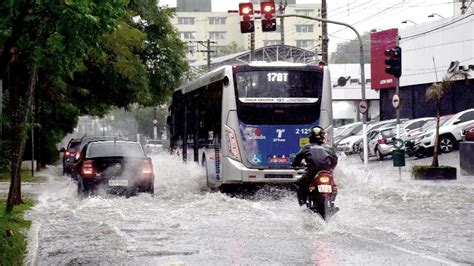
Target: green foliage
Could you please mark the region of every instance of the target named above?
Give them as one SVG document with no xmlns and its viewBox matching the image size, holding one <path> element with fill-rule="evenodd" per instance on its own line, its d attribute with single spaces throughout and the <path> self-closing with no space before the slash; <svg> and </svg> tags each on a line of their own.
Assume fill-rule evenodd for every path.
<svg viewBox="0 0 474 266">
<path fill-rule="evenodd" d="M 330 61 L 331 64 L 344 64 L 355 63 L 360 64 L 360 44 L 358 38 L 354 39 L 338 45 L 336 51 L 331 54 Z M 363 45 L 364 55 L 364 64 L 370 64 L 370 33 L 366 31 L 361 37 Z"/>
<path fill-rule="evenodd" d="M 435 168 L 457 168 L 452 166 L 441 165 L 437 167 L 435 167 L 431 165 L 413 165 L 411 171 L 413 176 L 419 175 L 422 171 L 424 171 L 428 169 Z"/>
<path fill-rule="evenodd" d="M 6 200 L 0 198 L 0 265 L 22 265 L 24 257 L 26 253 L 26 241 L 23 232 L 30 227 L 31 223 L 30 221 L 24 220 L 23 215 L 26 211 L 32 207 L 33 201 L 27 200 L 22 204 L 16 207 L 12 212 L 8 214 L 4 212 L 6 205 Z M 5 232 L 8 230 L 12 230 L 13 234 L 12 236 L 6 236 Z"/>
<path fill-rule="evenodd" d="M 38 183 L 45 182 L 47 179 L 47 177 L 43 176 L 38 176 L 35 174 L 34 178 L 31 174 L 31 170 L 21 170 L 20 173 L 22 182 L 29 182 Z M 0 172 L 0 181 L 3 182 L 8 182 L 11 180 L 11 176 L 9 171 L 4 171 L 6 172 Z"/>
<path fill-rule="evenodd" d="M 72 131 L 78 120 L 79 115 L 103 116 L 115 107 L 127 107 L 134 102 L 144 106 L 155 106 L 166 101 L 173 89 L 179 86 L 181 76 L 188 68 L 185 58 L 185 44 L 180 41 L 170 21 L 175 12 L 171 9 L 159 8 L 156 0 L 121 0 L 47 1 L 7 0 L 0 8 L 0 78 L 6 78 L 2 70 L 9 60 L 7 51 L 12 47 L 18 47 L 22 80 L 28 80 L 30 69 L 35 64 L 38 68 L 38 82 L 36 87 L 35 122 L 39 124 L 37 137 L 40 137 L 41 158 L 47 163 L 52 163 L 59 157 L 55 146 L 65 134 Z M 6 149 L 2 149 L 0 167 L 7 164 L 8 154 Z M 24 98 L 27 84 L 22 83 L 21 92 Z M 9 131 L 4 136 L 9 137 Z"/>
</svg>

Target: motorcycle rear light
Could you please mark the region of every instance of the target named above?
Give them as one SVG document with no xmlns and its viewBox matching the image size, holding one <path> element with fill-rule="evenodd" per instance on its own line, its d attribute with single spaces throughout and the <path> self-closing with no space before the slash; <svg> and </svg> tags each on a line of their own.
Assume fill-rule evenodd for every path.
<svg viewBox="0 0 474 266">
<path fill-rule="evenodd" d="M 326 176 L 320 176 L 319 179 L 319 183 L 330 183 L 330 177 Z"/>
<path fill-rule="evenodd" d="M 83 162 L 81 169 L 81 175 L 84 177 L 95 177 L 96 173 L 93 165 L 93 161 L 91 160 L 87 160 Z"/>
<path fill-rule="evenodd" d="M 376 142 L 378 142 L 378 144 L 385 144 L 385 140 L 384 139 L 380 139 Z"/>
</svg>

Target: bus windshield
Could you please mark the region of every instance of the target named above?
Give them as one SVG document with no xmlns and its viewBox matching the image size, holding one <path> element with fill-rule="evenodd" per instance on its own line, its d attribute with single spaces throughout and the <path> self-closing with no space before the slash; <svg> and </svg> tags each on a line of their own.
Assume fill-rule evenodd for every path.
<svg viewBox="0 0 474 266">
<path fill-rule="evenodd" d="M 318 78 L 319 73 L 315 71 L 301 70 L 271 69 L 255 70 L 240 72 L 236 72 L 236 81 L 238 100 L 244 103 L 259 102 L 275 102 L 306 103 L 315 103 L 318 99 L 320 90 L 321 82 Z"/>
</svg>

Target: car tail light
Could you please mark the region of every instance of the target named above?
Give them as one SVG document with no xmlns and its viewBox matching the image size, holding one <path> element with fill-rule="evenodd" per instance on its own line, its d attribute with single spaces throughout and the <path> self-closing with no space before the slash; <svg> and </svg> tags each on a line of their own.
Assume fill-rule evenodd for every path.
<svg viewBox="0 0 474 266">
<path fill-rule="evenodd" d="M 79 160 L 80 156 L 80 154 L 78 151 L 77 154 L 76 152 L 74 156 L 76 160 Z"/>
<path fill-rule="evenodd" d="M 67 156 L 71 155 L 70 154 L 69 150 L 68 152 L 67 150 L 64 155 Z"/>
<path fill-rule="evenodd" d="M 93 161 L 91 160 L 87 160 L 83 162 L 81 169 L 81 175 L 84 177 L 95 177 L 96 173 L 93 165 Z"/>
<path fill-rule="evenodd" d="M 142 176 L 147 177 L 149 177 L 153 175 L 153 169 L 152 164 L 150 160 L 145 160 L 142 169 Z"/>
</svg>

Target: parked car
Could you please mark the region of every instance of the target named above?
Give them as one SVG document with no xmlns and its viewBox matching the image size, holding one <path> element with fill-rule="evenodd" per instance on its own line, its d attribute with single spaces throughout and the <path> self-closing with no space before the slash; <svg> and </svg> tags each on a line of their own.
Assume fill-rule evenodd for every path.
<svg viewBox="0 0 474 266">
<path fill-rule="evenodd" d="M 463 140 L 462 133 L 462 129 L 466 126 L 470 124 L 474 123 L 474 109 L 468 109 L 455 114 L 451 117 L 439 127 L 439 144 L 440 152 L 444 153 L 448 153 L 459 147 L 458 146 L 458 143 Z M 434 128 L 419 136 L 415 140 L 415 144 L 419 150 L 426 154 L 432 153 L 434 150 L 435 140 L 435 136 L 436 126 Z"/>
<path fill-rule="evenodd" d="M 77 159 L 79 155 L 79 148 L 81 141 L 81 139 L 77 138 L 71 138 L 68 143 L 66 147 L 67 148 L 61 148 L 59 151 L 63 153 L 62 160 L 63 171 L 63 175 L 67 175 L 72 173 L 72 170 L 74 163 Z"/>
<path fill-rule="evenodd" d="M 402 139 L 404 139 L 405 143 L 405 151 L 408 156 L 412 156 L 417 155 L 417 157 L 423 157 L 424 153 L 419 150 L 418 149 L 415 144 L 415 141 L 417 137 L 422 135 L 424 133 L 430 131 L 434 129 L 436 125 L 436 120 L 432 120 L 424 124 L 421 128 L 409 131 L 406 135 L 402 135 Z M 453 116 L 451 115 L 446 115 L 440 117 L 439 125 L 441 126 Z"/>
<path fill-rule="evenodd" d="M 336 145 L 340 141 L 345 138 L 351 136 L 353 136 L 362 129 L 363 125 L 363 123 L 361 122 L 355 122 L 344 126 L 344 129 L 338 131 L 338 132 L 334 137 L 334 144 Z"/>
<path fill-rule="evenodd" d="M 400 130 L 401 138 L 405 139 L 406 138 L 413 135 L 417 134 L 425 124 L 435 120 L 435 118 L 433 117 L 422 117 L 424 118 L 419 118 L 408 120 L 401 124 L 400 126 Z"/>
<path fill-rule="evenodd" d="M 164 147 L 162 141 L 163 140 L 153 139 L 148 139 L 145 145 L 145 150 L 148 152 L 150 152 L 155 153 L 153 152 L 158 152 L 162 151 Z"/>
<path fill-rule="evenodd" d="M 376 122 L 372 122 L 367 125 L 367 135 L 368 133 L 368 136 L 372 129 L 373 130 L 384 127 L 388 127 L 396 125 L 397 122 L 396 119 L 391 119 L 389 120 L 385 120 Z M 352 145 L 353 149 L 354 154 L 355 153 L 359 153 L 361 149 L 363 140 L 363 134 L 362 130 L 355 136 L 359 137 L 357 139 L 349 140 L 352 142 L 353 140 L 354 144 Z M 405 121 L 405 119 L 404 119 L 400 121 Z M 337 145 L 336 148 L 337 150 Z"/>
<path fill-rule="evenodd" d="M 384 127 L 371 130 L 368 134 L 368 154 L 370 158 L 374 156 L 380 161 L 384 159 L 384 157 L 391 155 L 394 148 L 393 145 L 393 138 L 396 137 L 396 128 L 392 126 L 390 127 Z M 361 159 L 363 160 L 363 149 L 361 149 L 359 153 Z"/>
<path fill-rule="evenodd" d="M 104 187 L 107 192 L 116 193 L 126 193 L 126 195 L 133 195 L 139 192 L 143 192 L 154 193 L 154 173 L 151 158 L 147 157 L 140 143 L 132 141 L 92 141 L 87 144 L 81 152 L 82 161 L 79 166 L 80 170 L 77 185 L 79 194 L 86 192 L 93 191 L 99 187 Z"/>
<path fill-rule="evenodd" d="M 464 141 L 474 141 L 474 122 L 463 129 L 462 134 L 464 138 Z"/>
</svg>

